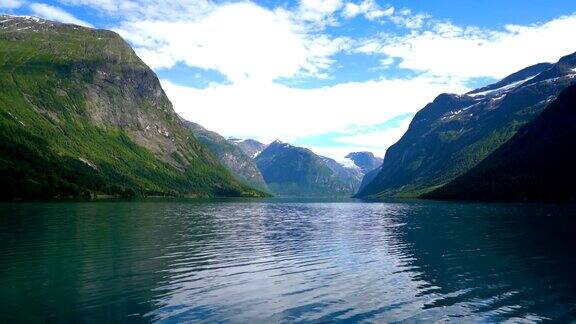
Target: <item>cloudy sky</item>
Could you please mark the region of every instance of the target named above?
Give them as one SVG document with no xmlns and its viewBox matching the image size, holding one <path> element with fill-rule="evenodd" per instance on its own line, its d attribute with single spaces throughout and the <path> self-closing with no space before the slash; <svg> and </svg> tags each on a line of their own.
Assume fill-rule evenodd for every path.
<svg viewBox="0 0 576 324">
<path fill-rule="evenodd" d="M 311 148 L 318 153 L 340 159 L 349 151 L 368 150 L 382 156 L 388 146 L 400 138 L 415 113 L 442 92 L 463 93 L 473 88 L 485 85 L 527 66 L 540 62 L 555 62 L 562 56 L 576 51 L 576 2 L 561 0 L 539 1 L 509 0 L 505 1 L 455 0 L 434 1 L 326 0 L 211 1 L 203 0 L 0 0 L 0 12 L 35 16 L 92 27 L 113 29 L 130 42 L 142 59 L 156 71 L 177 112 L 186 118 L 227 136 L 258 139 L 265 142 L 276 139 Z"/>
</svg>

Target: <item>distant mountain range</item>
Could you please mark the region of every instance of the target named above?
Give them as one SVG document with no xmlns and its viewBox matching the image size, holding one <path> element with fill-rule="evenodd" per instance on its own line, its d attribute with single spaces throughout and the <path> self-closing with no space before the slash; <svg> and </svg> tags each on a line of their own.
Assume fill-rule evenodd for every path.
<svg viewBox="0 0 576 324">
<path fill-rule="evenodd" d="M 356 196 L 366 198 L 403 197 L 417 197 L 441 187 L 473 168 L 515 135 L 522 126 L 532 121 L 566 88 L 576 81 L 576 53 L 565 57 L 555 64 L 542 63 L 526 68 L 511 75 L 497 83 L 462 95 L 442 94 L 416 114 L 407 131 L 399 141 L 388 149 L 380 171 L 367 175 L 364 185 Z"/>
<path fill-rule="evenodd" d="M 189 121 L 183 121 L 194 133 L 200 142 L 206 146 L 223 165 L 227 167 L 232 174 L 236 176 L 238 180 L 245 184 L 262 191 L 270 192 L 262 176 L 253 159 L 255 153 L 251 152 L 247 154 L 242 148 L 248 141 L 243 141 L 236 143 L 234 141 L 230 142 L 216 132 L 209 131 L 197 124 Z M 263 144 L 253 141 L 264 147 Z"/>
<path fill-rule="evenodd" d="M 345 165 L 334 160 L 317 154 L 308 149 L 277 141 L 267 145 L 252 139 L 245 139 L 229 138 L 229 142 L 242 149 L 246 155 L 254 156 L 254 160 L 264 179 L 270 191 L 279 196 L 304 197 L 326 197 L 337 196 L 344 197 L 353 195 L 358 189 L 365 173 L 372 170 L 380 165 L 382 160 L 369 152 L 353 152 L 347 156 L 355 165 Z"/>
<path fill-rule="evenodd" d="M 261 192 L 239 182 L 196 138 L 174 111 L 154 72 L 147 67 L 120 36 L 112 32 L 53 22 L 35 18 L 0 16 L 0 130 L 0 199 L 24 199 L 66 197 L 157 195 L 208 197 L 213 196 L 263 196 Z"/>
<path fill-rule="evenodd" d="M 521 70 L 493 84 L 462 95 L 442 94 L 416 114 L 404 136 L 388 149 L 383 160 L 368 152 L 353 152 L 347 155 L 348 164 L 318 155 L 307 149 L 276 141 L 267 145 L 251 139 L 225 138 L 192 122 L 185 121 L 175 113 L 156 76 L 138 57 L 121 37 L 112 32 L 24 17 L 0 16 L 0 175 L 0 199 L 29 199 L 63 197 L 136 196 L 156 195 L 205 197 L 222 196 L 264 197 L 269 192 L 280 196 L 323 197 L 356 195 L 361 198 L 416 197 L 447 199 L 525 200 L 575 200 L 572 185 L 576 179 L 572 166 L 576 162 L 574 146 L 576 118 L 575 114 L 576 53 L 562 58 L 555 64 L 542 63 Z"/>
<path fill-rule="evenodd" d="M 513 137 L 476 166 L 464 174 L 458 177 L 446 185 L 424 196 L 428 198 L 442 199 L 479 200 L 570 201 L 576 201 L 576 144 L 576 85 L 572 85 L 562 92 L 559 97 L 548 106 L 537 118 L 520 129 Z"/>
<path fill-rule="evenodd" d="M 266 147 L 261 153 L 257 155 L 255 160 L 269 188 L 276 194 L 282 196 L 350 196 L 356 191 L 360 183 L 362 175 L 357 168 L 345 168 L 334 160 L 316 155 L 311 150 L 276 141 Z"/>
<path fill-rule="evenodd" d="M 1 199 L 19 199 L 110 196 L 191 196 L 195 197 L 236 196 L 261 197 L 271 191 L 279 195 L 306 196 L 350 196 L 357 190 L 365 170 L 375 163 L 371 154 L 359 153 L 354 156 L 360 167 L 346 167 L 329 158 L 319 156 L 308 150 L 277 142 L 267 145 L 254 140 L 227 139 L 197 124 L 183 119 L 175 113 L 156 76 L 137 56 L 127 43 L 115 33 L 27 17 L 1 16 L 0 23 L 0 131 L 0 181 L 4 184 L 0 189 Z"/>
</svg>

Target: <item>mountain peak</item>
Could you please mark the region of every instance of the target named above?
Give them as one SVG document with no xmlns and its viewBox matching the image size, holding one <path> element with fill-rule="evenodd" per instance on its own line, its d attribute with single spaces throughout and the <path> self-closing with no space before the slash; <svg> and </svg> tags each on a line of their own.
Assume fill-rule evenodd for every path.
<svg viewBox="0 0 576 324">
<path fill-rule="evenodd" d="M 230 137 L 232 138 L 228 138 L 228 142 L 229 142 L 237 146 L 247 155 L 254 158 L 264 150 L 268 146 L 253 139 L 244 139 L 234 138 Z"/>
<path fill-rule="evenodd" d="M 355 193 L 360 183 L 362 174 L 357 168 L 347 168 L 332 159 L 318 155 L 306 148 L 295 146 L 276 140 L 257 156 L 255 160 L 266 182 L 274 193 L 285 196 L 349 196 Z"/>
<path fill-rule="evenodd" d="M 466 95 L 473 96 L 480 96 L 493 94 L 495 95 L 499 94 L 503 92 L 510 91 L 535 77 L 539 74 L 551 68 L 554 65 L 550 63 L 539 63 L 526 68 L 520 70 L 506 77 L 500 81 L 482 88 L 476 89 L 467 93 Z"/>
<path fill-rule="evenodd" d="M 567 65 L 571 66 L 572 67 L 576 67 L 576 52 L 571 54 L 570 54 L 563 57 L 558 61 L 558 64 Z"/>
<path fill-rule="evenodd" d="M 349 159 L 365 174 L 381 166 L 383 159 L 375 156 L 372 152 L 362 151 L 364 152 L 352 152 L 345 156 Z"/>
<path fill-rule="evenodd" d="M 268 147 L 275 148 L 290 148 L 295 147 L 291 145 L 291 144 L 283 142 L 279 140 L 276 140 L 274 141 L 268 145 Z"/>
<path fill-rule="evenodd" d="M 84 29 L 88 30 L 93 28 L 87 27 L 69 23 L 63 23 L 55 21 L 48 20 L 37 17 L 31 16 L 23 16 L 0 14 L 0 31 L 7 32 L 13 32 L 36 31 L 36 32 L 52 28 L 65 27 L 75 29 Z"/>
<path fill-rule="evenodd" d="M 508 141 L 466 173 L 425 196 L 429 198 L 450 199 L 497 200 L 517 200 L 521 201 L 546 200 L 554 201 L 565 200 L 576 200 L 576 195 L 573 188 L 576 180 L 576 175 L 573 171 L 573 167 L 576 162 L 576 155 L 573 149 L 573 143 L 576 138 L 576 84 L 567 88 L 535 119 L 523 127 Z"/>
<path fill-rule="evenodd" d="M 359 152 L 352 152 L 348 154 L 345 156 L 346 158 L 361 157 L 366 157 L 373 158 L 376 156 L 371 152 L 365 151 L 361 151 Z"/>
<path fill-rule="evenodd" d="M 481 161 L 516 133 L 520 127 L 534 118 L 566 87 L 576 82 L 576 53 L 564 57 L 554 64 L 542 63 L 527 67 L 512 74 L 497 83 L 472 91 L 464 95 L 442 94 L 417 113 L 407 131 L 400 140 L 388 149 L 381 170 L 377 176 L 360 191 L 359 196 L 377 195 L 382 196 L 416 196 L 446 183 L 467 171 Z"/>
</svg>

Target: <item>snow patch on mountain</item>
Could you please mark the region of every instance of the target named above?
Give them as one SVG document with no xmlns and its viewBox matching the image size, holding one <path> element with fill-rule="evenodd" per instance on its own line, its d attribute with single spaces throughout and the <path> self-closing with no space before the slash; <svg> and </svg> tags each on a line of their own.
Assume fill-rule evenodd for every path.
<svg viewBox="0 0 576 324">
<path fill-rule="evenodd" d="M 538 75 L 534 75 L 532 76 L 522 80 L 517 81 L 499 88 L 480 92 L 474 93 L 469 94 L 469 96 L 474 97 L 486 96 L 499 95 L 503 93 L 504 92 L 508 92 L 516 88 L 532 79 L 536 77 Z"/>
<path fill-rule="evenodd" d="M 360 167 L 356 165 L 354 161 L 352 159 L 348 158 L 343 158 L 343 159 L 338 161 L 343 167 L 347 168 L 356 169 L 360 169 Z"/>
</svg>

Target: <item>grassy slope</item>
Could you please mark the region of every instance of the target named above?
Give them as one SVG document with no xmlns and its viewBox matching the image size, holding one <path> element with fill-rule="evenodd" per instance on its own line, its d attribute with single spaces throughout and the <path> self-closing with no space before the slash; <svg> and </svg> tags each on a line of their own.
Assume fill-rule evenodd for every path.
<svg viewBox="0 0 576 324">
<path fill-rule="evenodd" d="M 150 151 L 135 144 L 124 128 L 111 125 L 95 126 L 88 117 L 85 95 L 86 87 L 94 78 L 95 68 L 109 60 L 109 51 L 126 60 L 121 64 L 143 64 L 115 33 L 59 25 L 57 32 L 46 30 L 35 32 L 0 33 L 0 166 L 1 198 L 33 198 L 63 196 L 89 196 L 97 194 L 130 195 L 148 194 L 210 196 L 257 196 L 261 193 L 237 182 L 190 134 L 182 144 L 184 148 L 177 158 L 186 160 L 184 169 L 180 170 L 159 159 Z M 122 68 L 118 62 L 118 71 Z"/>
</svg>

